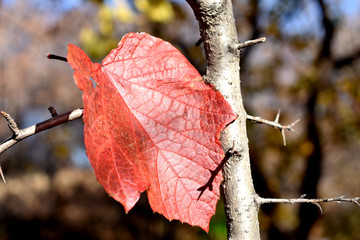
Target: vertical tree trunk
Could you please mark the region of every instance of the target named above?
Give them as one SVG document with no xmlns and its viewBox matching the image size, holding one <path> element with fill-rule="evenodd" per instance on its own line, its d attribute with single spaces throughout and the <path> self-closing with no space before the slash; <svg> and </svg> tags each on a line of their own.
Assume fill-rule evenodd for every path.
<svg viewBox="0 0 360 240">
<path fill-rule="evenodd" d="M 222 186 L 223 188 L 228 234 L 228 239 L 245 239 L 247 240 L 260 239 L 258 219 L 258 213 L 259 205 L 256 200 L 257 196 L 255 192 L 251 176 L 247 134 L 246 131 L 246 114 L 243 105 L 240 87 L 240 73 L 239 69 L 240 57 L 240 53 L 236 46 L 238 42 L 237 34 L 231 0 L 187 0 L 192 8 L 199 23 L 201 36 L 204 44 L 207 62 L 206 75 L 205 73 L 204 80 L 214 85 L 216 89 L 222 93 L 225 98 L 239 115 L 236 121 L 228 126 L 222 133 L 221 138 L 222 145 L 225 151 L 231 149 L 235 152 L 225 165 L 223 169 L 224 181 Z"/>
</svg>

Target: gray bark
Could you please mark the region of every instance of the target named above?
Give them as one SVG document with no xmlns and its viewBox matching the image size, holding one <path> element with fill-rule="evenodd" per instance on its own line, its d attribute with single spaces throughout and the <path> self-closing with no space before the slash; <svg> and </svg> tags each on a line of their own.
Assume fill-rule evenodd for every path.
<svg viewBox="0 0 360 240">
<path fill-rule="evenodd" d="M 246 113 L 243 105 L 240 84 L 240 53 L 236 46 L 239 42 L 238 41 L 231 0 L 186 0 L 192 8 L 199 23 L 200 31 L 204 45 L 207 62 L 206 75 L 205 73 L 204 80 L 214 85 L 216 89 L 220 92 L 231 105 L 238 116 L 237 120 L 231 124 L 222 132 L 220 140 L 225 151 L 231 149 L 234 153 L 226 163 L 223 168 L 224 181 L 222 185 L 223 190 L 227 222 L 228 236 L 228 240 L 239 239 L 244 239 L 251 240 L 260 239 L 258 216 L 259 205 L 258 198 L 253 185 L 250 167 L 250 161 L 248 147 L 248 141 L 246 129 Z"/>
</svg>

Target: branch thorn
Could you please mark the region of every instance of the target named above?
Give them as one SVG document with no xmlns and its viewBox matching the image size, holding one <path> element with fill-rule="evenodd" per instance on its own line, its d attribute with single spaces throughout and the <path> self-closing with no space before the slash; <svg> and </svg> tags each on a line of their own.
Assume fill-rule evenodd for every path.
<svg viewBox="0 0 360 240">
<path fill-rule="evenodd" d="M 196 47 L 197 45 L 197 47 L 201 45 L 202 41 L 202 40 L 200 37 L 195 44 Z"/>
<path fill-rule="evenodd" d="M 261 124 L 266 124 L 272 126 L 277 129 L 279 129 L 282 135 L 284 146 L 286 146 L 286 140 L 285 131 L 287 130 L 291 132 L 295 132 L 294 128 L 292 127 L 300 121 L 300 119 L 298 119 L 292 123 L 288 125 L 283 125 L 279 123 L 280 114 L 280 110 L 279 110 L 274 121 L 268 121 L 270 120 L 263 119 L 260 117 L 253 116 L 249 115 L 247 115 L 247 119 L 252 121 L 253 122 Z"/>
<path fill-rule="evenodd" d="M 286 140 L 285 129 L 283 129 L 285 128 L 281 129 L 281 132 L 283 140 L 283 145 L 286 146 Z"/>
<path fill-rule="evenodd" d="M 0 165 L 0 174 L 2 179 L 5 184 L 7 183 L 2 170 L 2 168 Z"/>
<path fill-rule="evenodd" d="M 280 109 L 279 109 L 275 119 L 274 122 L 279 123 L 280 113 Z"/>
<path fill-rule="evenodd" d="M 52 106 L 51 105 L 48 109 L 51 114 L 52 117 L 54 117 L 58 116 L 56 109 Z"/>
<path fill-rule="evenodd" d="M 239 50 L 243 48 L 245 48 L 256 44 L 265 42 L 266 41 L 266 37 L 260 37 L 262 38 L 258 38 L 253 40 L 244 41 L 246 42 L 236 44 L 235 47 L 236 48 Z"/>
<path fill-rule="evenodd" d="M 323 211 L 321 205 L 318 203 L 312 203 L 318 207 L 322 215 L 323 215 Z"/>
</svg>

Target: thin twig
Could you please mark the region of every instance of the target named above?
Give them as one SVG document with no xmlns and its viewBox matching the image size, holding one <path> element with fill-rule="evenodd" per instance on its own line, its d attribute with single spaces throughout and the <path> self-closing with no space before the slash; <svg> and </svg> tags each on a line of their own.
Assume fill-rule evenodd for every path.
<svg viewBox="0 0 360 240">
<path fill-rule="evenodd" d="M 288 204 L 303 203 L 308 203 L 316 205 L 320 210 L 322 214 L 322 211 L 323 213 L 320 203 L 331 202 L 341 203 L 342 202 L 348 202 L 353 203 L 360 207 L 360 197 L 350 198 L 346 198 L 345 196 L 341 196 L 333 198 L 310 199 L 303 198 L 306 196 L 304 195 L 303 195 L 299 197 L 301 198 L 286 199 L 268 198 L 264 198 L 258 197 L 257 201 L 260 205 L 270 203 L 284 203 Z"/>
<path fill-rule="evenodd" d="M 23 129 L 18 128 L 16 123 L 10 116 L 10 115 L 5 112 L 1 111 L 2 116 L 7 120 L 9 127 L 14 134 L 9 138 L 0 144 L 0 154 L 2 153 L 17 143 L 26 138 L 35 134 L 51 128 L 59 125 L 76 119 L 81 118 L 83 113 L 83 109 L 77 109 L 60 115 L 56 115 L 49 119 L 39 123 Z"/>
<path fill-rule="evenodd" d="M 48 59 L 53 59 L 67 62 L 67 58 L 65 57 L 60 56 L 53 54 L 48 53 L 47 56 Z"/>
<path fill-rule="evenodd" d="M 296 131 L 292 128 L 301 120 L 299 119 L 288 125 L 283 125 L 279 123 L 280 114 L 280 110 L 279 110 L 274 121 L 270 121 L 262 118 L 261 117 L 253 116 L 247 114 L 247 119 L 253 122 L 260 124 L 264 124 L 272 126 L 281 131 L 282 136 L 283 140 L 284 146 L 286 146 L 286 142 L 285 131 L 287 130 L 291 132 L 295 132 Z"/>
<path fill-rule="evenodd" d="M 239 50 L 243 48 L 244 48 L 260 43 L 262 43 L 266 41 L 266 37 L 262 37 L 257 39 L 252 40 L 244 41 L 246 42 L 236 44 L 235 47 Z"/>
</svg>

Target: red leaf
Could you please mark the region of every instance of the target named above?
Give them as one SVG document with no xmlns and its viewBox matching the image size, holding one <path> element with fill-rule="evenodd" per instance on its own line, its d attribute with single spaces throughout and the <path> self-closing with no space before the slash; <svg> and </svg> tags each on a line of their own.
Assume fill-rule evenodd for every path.
<svg viewBox="0 0 360 240">
<path fill-rule="evenodd" d="M 236 118 L 230 106 L 218 92 L 204 82 L 197 71 L 176 48 L 164 41 L 144 33 L 128 33 L 120 42 L 117 49 L 112 50 L 110 54 L 103 60 L 102 64 L 92 63 L 82 50 L 72 44 L 68 46 L 68 61 L 75 71 L 74 78 L 77 85 L 83 91 L 84 111 L 83 119 L 85 124 L 84 130 L 86 151 L 98 180 L 112 197 L 124 205 L 126 213 L 137 203 L 141 192 L 147 190 L 148 198 L 153 211 L 160 213 L 170 220 L 175 219 L 200 227 L 208 231 L 210 218 L 215 212 L 216 204 L 219 198 L 219 187 L 222 177 L 220 172 L 213 181 L 213 190 L 206 189 L 198 201 L 199 193 L 198 188 L 205 185 L 211 177 L 211 173 L 220 163 L 224 156 L 219 139 L 220 132 L 225 126 Z M 95 88 L 89 77 L 96 82 Z"/>
</svg>

